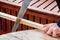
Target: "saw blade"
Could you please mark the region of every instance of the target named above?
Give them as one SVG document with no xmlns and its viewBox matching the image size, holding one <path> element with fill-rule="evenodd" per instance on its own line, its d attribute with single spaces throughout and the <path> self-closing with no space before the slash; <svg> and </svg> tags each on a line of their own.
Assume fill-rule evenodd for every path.
<svg viewBox="0 0 60 40">
<path fill-rule="evenodd" d="M 20 10 L 19 11 L 16 21 L 12 29 L 12 32 L 15 32 L 16 31 L 21 20 L 20 18 L 23 18 L 24 15 L 29 4 L 30 4 L 31 0 L 23 0 L 23 2 Z"/>
</svg>

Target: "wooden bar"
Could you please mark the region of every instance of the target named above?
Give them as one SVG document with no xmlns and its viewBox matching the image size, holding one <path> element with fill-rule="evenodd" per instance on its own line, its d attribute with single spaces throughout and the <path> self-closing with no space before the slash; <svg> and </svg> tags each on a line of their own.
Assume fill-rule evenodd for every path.
<svg viewBox="0 0 60 40">
<path fill-rule="evenodd" d="M 38 23 L 33 22 L 28 20 L 22 19 L 20 18 L 21 21 L 19 22 L 22 24 L 30 26 L 41 30 L 45 30 L 43 28 L 43 25 Z M 0 13 L 0 17 L 13 21 L 16 21 L 17 17 L 9 15 L 4 13 Z"/>
</svg>

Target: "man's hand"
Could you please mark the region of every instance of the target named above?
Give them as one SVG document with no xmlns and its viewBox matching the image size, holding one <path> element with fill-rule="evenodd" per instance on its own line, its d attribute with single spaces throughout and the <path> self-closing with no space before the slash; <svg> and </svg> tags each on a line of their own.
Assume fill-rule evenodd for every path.
<svg viewBox="0 0 60 40">
<path fill-rule="evenodd" d="M 50 23 L 52 24 L 48 24 L 44 25 L 44 29 L 46 29 L 44 31 L 49 35 L 53 36 L 54 37 L 59 37 L 60 35 L 60 29 L 57 25 L 56 23 Z"/>
</svg>

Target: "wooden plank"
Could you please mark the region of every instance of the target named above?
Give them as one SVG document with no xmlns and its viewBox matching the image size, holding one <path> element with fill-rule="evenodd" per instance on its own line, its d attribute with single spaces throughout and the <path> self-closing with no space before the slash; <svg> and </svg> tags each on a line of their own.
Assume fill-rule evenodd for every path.
<svg viewBox="0 0 60 40">
<path fill-rule="evenodd" d="M 40 17 L 36 17 L 35 15 L 35 22 L 40 23 Z"/>
<path fill-rule="evenodd" d="M 22 30 L 21 27 L 21 23 L 17 29 L 17 31 L 21 31 Z"/>
<path fill-rule="evenodd" d="M 50 20 L 48 18 L 48 23 L 56 23 L 58 21 Z"/>
<path fill-rule="evenodd" d="M 48 20 L 48 23 L 53 23 L 53 21 L 52 20 Z"/>
<path fill-rule="evenodd" d="M 27 26 L 22 24 L 20 24 L 17 30 L 19 31 L 20 30 L 26 30 L 27 28 Z M 27 15 L 25 14 L 23 18 L 26 19 L 27 19 Z"/>
<path fill-rule="evenodd" d="M 53 2 L 53 3 L 46 8 L 46 10 L 49 10 L 50 12 L 50 8 L 51 9 L 56 5 L 57 5 L 56 1 Z"/>
<path fill-rule="evenodd" d="M 25 25 L 30 26 L 41 30 L 45 30 L 43 28 L 43 25 L 41 24 L 36 23 L 28 20 L 22 19 L 21 19 L 20 23 Z M 12 21 L 16 21 L 17 17 L 6 14 L 0 12 L 0 17 L 11 20 Z"/>
<path fill-rule="evenodd" d="M 48 19 L 51 20 L 51 19 L 57 21 L 60 18 L 60 16 L 52 15 L 48 13 L 43 13 L 43 12 L 40 12 L 40 13 L 39 12 L 35 12 L 36 11 L 28 10 L 27 12 L 30 12 L 30 13 L 25 13 L 30 15 L 33 15 L 37 17 L 40 17 L 40 18 L 45 18 L 45 19 Z M 32 13 L 31 13 L 32 12 Z"/>
<path fill-rule="evenodd" d="M 7 33 L 10 32 L 11 32 L 11 21 L 10 20 L 6 20 L 6 21 Z M 6 13 L 10 15 L 10 9 L 6 9 Z"/>
<path fill-rule="evenodd" d="M 30 21 L 34 21 L 33 15 L 27 15 L 30 17 L 28 18 Z"/>
<path fill-rule="evenodd" d="M 40 0 L 40 1 L 33 5 L 32 7 L 38 8 L 37 7 L 37 6 L 47 0 Z"/>
<path fill-rule="evenodd" d="M 54 0 L 48 0 L 48 1 L 44 3 L 44 4 L 39 7 L 39 8 L 43 9 Z"/>
<path fill-rule="evenodd" d="M 0 31 L 2 28 L 2 21 L 0 17 Z M 0 8 L 0 13 L 1 11 L 1 6 Z"/>
<path fill-rule="evenodd" d="M 58 6 L 51 11 L 53 12 L 58 12 L 59 9 Z"/>
<path fill-rule="evenodd" d="M 23 30 L 27 30 L 28 26 L 27 28 L 27 25 L 23 25 Z M 23 18 L 26 19 L 27 19 L 27 14 L 25 14 Z"/>
<path fill-rule="evenodd" d="M 0 29 L 1 31 L 2 29 L 2 22 L 1 21 L 2 21 L 0 17 Z"/>
<path fill-rule="evenodd" d="M 33 16 L 32 15 L 28 15 L 28 20 L 33 21 Z M 33 29 L 30 25 L 28 28 L 29 30 Z"/>
<path fill-rule="evenodd" d="M 39 0 L 32 0 L 29 6 L 30 6 L 37 1 Z"/>
<path fill-rule="evenodd" d="M 6 32 L 2 30 L 0 30 L 0 34 L 5 34 Z"/>
<path fill-rule="evenodd" d="M 29 17 L 27 13 L 26 16 L 26 20 L 29 20 Z M 27 26 L 27 31 L 29 28 L 29 26 Z"/>
<path fill-rule="evenodd" d="M 1 6 L 0 8 L 0 13 L 1 11 Z"/>
<path fill-rule="evenodd" d="M 41 24 L 46 24 L 46 19 L 42 18 L 41 20 Z"/>
<path fill-rule="evenodd" d="M 6 32 L 6 20 L 2 18 L 1 20 L 2 22 L 2 30 Z M 1 8 L 1 12 L 5 12 L 4 8 Z"/>
<path fill-rule="evenodd" d="M 0 2 L 2 8 L 11 9 L 18 12 L 20 8 L 20 7 L 9 4 L 2 2 Z M 7 5 L 8 5 L 8 6 L 7 7 Z"/>
<path fill-rule="evenodd" d="M 10 10 L 10 14 L 14 16 L 17 16 L 17 12 L 13 10 Z M 15 22 L 11 21 L 11 30 L 12 30 L 14 23 Z"/>
</svg>

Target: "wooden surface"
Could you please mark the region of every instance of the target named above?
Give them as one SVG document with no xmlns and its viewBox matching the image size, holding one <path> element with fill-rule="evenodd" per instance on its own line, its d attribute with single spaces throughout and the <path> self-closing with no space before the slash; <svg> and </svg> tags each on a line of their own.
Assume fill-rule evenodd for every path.
<svg viewBox="0 0 60 40">
<path fill-rule="evenodd" d="M 25 14 L 23 18 L 28 20 L 30 20 L 34 22 L 40 23 L 40 24 L 48 24 L 48 23 L 54 23 L 57 22 L 58 19 L 60 18 L 60 16 L 51 14 L 49 11 L 48 12 L 43 12 L 43 11 L 39 10 L 36 9 L 37 10 L 27 9 L 27 12 Z M 0 12 L 4 12 L 5 13 L 16 16 L 17 15 L 20 8 L 19 6 L 16 6 L 16 5 L 11 5 L 11 4 L 8 4 L 4 2 L 1 2 L 1 1 L 5 1 L 5 0 L 0 0 Z M 12 29 L 14 23 L 13 21 L 7 20 L 6 19 L 0 18 L 0 30 L 3 30 L 2 34 L 5 32 L 5 33 L 8 33 L 11 32 L 11 29 Z M 27 26 L 22 24 L 20 24 L 17 30 L 21 31 L 20 30 L 28 30 L 29 29 L 30 30 L 30 29 L 36 29 L 29 26 Z M 32 1 L 32 3 L 30 4 L 35 3 L 35 0 Z M 59 14 L 59 13 L 56 13 L 56 14 Z M 31 6 L 32 8 L 33 6 Z M 48 1 L 47 1 L 48 4 Z M 11 1 L 11 0 L 10 0 Z M 42 1 L 42 0 L 41 0 Z M 17 2 L 17 1 L 16 1 Z M 40 2 L 40 1 L 39 1 Z M 37 2 L 38 3 L 38 2 Z M 35 4 L 34 4 L 35 5 Z M 45 4 L 46 5 L 46 4 Z M 34 8 L 33 8 L 34 9 Z M 48 12 L 49 12 L 49 13 Z M 53 12 L 54 13 L 54 12 Z M 1 32 L 0 33 L 1 33 Z"/>
<path fill-rule="evenodd" d="M 32 0 L 28 8 L 34 10 L 41 12 L 40 11 L 47 13 L 54 14 L 55 15 L 59 15 L 60 17 L 60 13 L 59 9 L 55 0 Z M 17 6 L 21 6 L 23 1 L 21 0 L 0 0 L 2 2 L 13 5 Z M 52 7 L 51 8 L 51 6 L 52 6 Z"/>
<path fill-rule="evenodd" d="M 54 14 L 55 15 L 59 15 L 60 17 L 60 12 L 56 2 L 55 0 L 32 0 L 28 8 L 33 10 L 40 11 L 47 13 Z M 21 0 L 0 0 L 2 2 L 13 5 L 17 6 L 21 6 L 23 1 Z"/>
<path fill-rule="evenodd" d="M 43 32 L 36 30 L 24 30 L 26 31 L 21 31 L 10 33 L 2 35 L 0 35 L 0 40 L 60 40 L 60 38 L 55 38 L 51 36 L 47 35 Z"/>
</svg>

